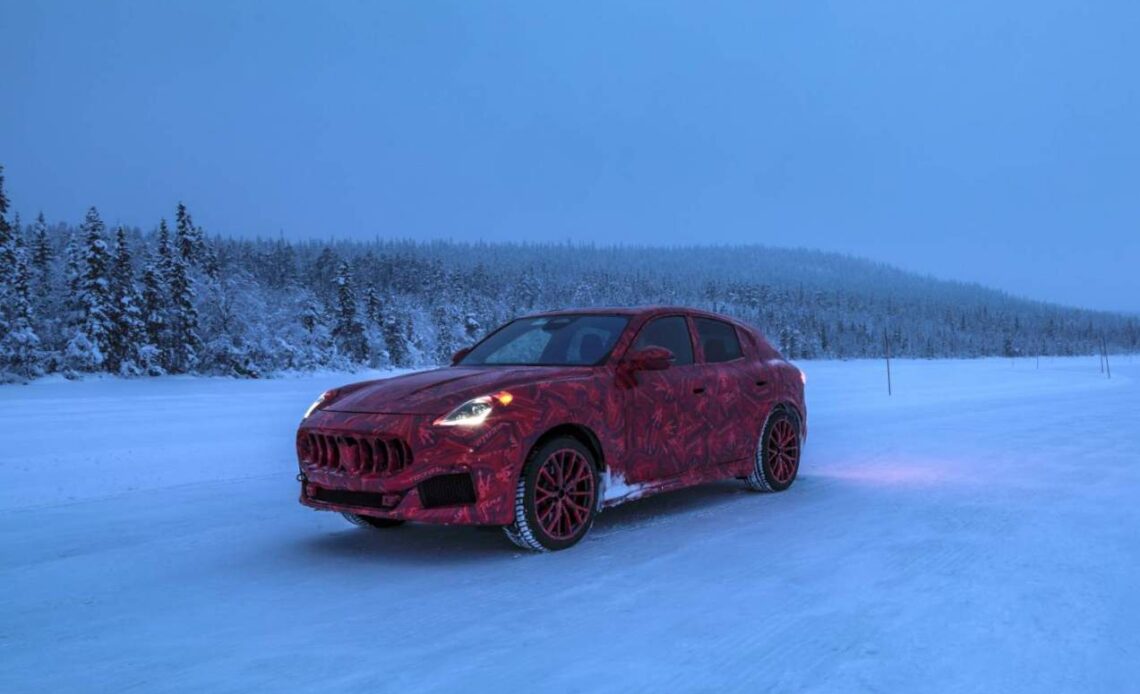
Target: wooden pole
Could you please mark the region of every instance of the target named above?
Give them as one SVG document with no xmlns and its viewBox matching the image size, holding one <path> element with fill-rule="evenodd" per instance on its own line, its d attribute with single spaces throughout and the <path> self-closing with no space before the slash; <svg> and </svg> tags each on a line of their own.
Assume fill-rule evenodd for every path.
<svg viewBox="0 0 1140 694">
<path fill-rule="evenodd" d="M 892 394 L 891 372 L 890 365 L 890 353 L 889 338 L 886 332 L 884 332 L 884 340 L 888 389 L 888 395 L 891 396 Z"/>
<path fill-rule="evenodd" d="M 1109 362 L 1106 339 L 1102 333 L 1102 350 L 1106 372 L 1107 372 L 1107 378 L 1111 380 L 1111 370 Z"/>
</svg>

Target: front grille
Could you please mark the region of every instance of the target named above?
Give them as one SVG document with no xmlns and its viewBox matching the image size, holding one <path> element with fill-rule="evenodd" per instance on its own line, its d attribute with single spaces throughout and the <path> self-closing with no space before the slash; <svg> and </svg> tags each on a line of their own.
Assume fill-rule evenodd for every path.
<svg viewBox="0 0 1140 694">
<path fill-rule="evenodd" d="M 397 473 L 412 464 L 412 451 L 406 442 L 399 438 L 325 434 L 314 432 L 301 432 L 298 436 L 298 454 L 302 463 L 316 469 L 363 476 Z"/>
<path fill-rule="evenodd" d="M 392 508 L 398 504 L 400 496 L 396 495 L 388 495 L 377 493 L 331 489 L 312 486 L 308 490 L 309 498 L 317 501 L 348 506 L 384 509 Z"/>
<path fill-rule="evenodd" d="M 422 482 L 417 486 L 421 503 L 424 508 L 434 508 L 475 503 L 476 497 L 471 475 L 464 473 L 435 476 Z"/>
</svg>

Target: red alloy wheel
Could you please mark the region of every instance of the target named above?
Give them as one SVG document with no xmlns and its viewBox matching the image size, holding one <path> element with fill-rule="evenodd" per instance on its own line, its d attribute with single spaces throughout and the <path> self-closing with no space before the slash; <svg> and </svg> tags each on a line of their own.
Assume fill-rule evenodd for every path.
<svg viewBox="0 0 1140 694">
<path fill-rule="evenodd" d="M 562 448 L 550 454 L 539 470 L 535 483 L 535 515 L 544 532 L 556 540 L 567 540 L 577 535 L 590 520 L 596 493 L 591 464 L 581 453 L 571 448 Z"/>
<path fill-rule="evenodd" d="M 766 445 L 767 458 L 773 479 L 778 484 L 783 485 L 789 483 L 795 475 L 798 466 L 799 456 L 799 442 L 795 429 L 790 421 L 786 418 L 777 420 L 771 427 Z"/>
</svg>

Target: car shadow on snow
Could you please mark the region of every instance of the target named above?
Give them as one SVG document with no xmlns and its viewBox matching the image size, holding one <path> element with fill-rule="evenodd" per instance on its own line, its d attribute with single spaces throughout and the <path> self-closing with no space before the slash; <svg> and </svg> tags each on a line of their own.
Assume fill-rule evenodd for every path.
<svg viewBox="0 0 1140 694">
<path fill-rule="evenodd" d="M 511 544 L 498 527 L 441 526 L 409 523 L 401 527 L 389 529 L 358 528 L 346 524 L 344 528 L 330 532 L 317 529 L 299 539 L 299 549 L 324 560 L 335 559 L 372 563 L 376 561 L 431 565 L 484 561 L 493 557 L 512 559 L 530 554 Z M 588 551 L 589 547 L 603 548 L 615 538 L 653 526 L 677 522 L 692 522 L 695 517 L 716 523 L 720 514 L 733 512 L 728 508 L 739 503 L 753 505 L 778 495 L 763 495 L 747 491 L 739 481 L 726 480 L 640 499 L 607 509 L 597 517 L 591 533 L 583 543 L 571 551 Z M 799 481 L 793 490 L 777 496 L 790 498 L 816 485 L 809 477 Z"/>
</svg>

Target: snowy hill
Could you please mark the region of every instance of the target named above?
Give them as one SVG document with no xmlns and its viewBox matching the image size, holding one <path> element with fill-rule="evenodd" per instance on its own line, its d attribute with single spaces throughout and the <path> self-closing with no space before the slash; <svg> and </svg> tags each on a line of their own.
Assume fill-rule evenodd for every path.
<svg viewBox="0 0 1140 694">
<path fill-rule="evenodd" d="M 172 228 L 162 221 L 150 232 L 121 228 L 108 230 L 94 207 L 79 227 L 49 226 L 42 216 L 31 225 L 0 223 L 0 297 L 0 380 L 21 380 L 46 373 L 114 373 L 123 375 L 193 373 L 260 377 L 289 370 L 413 367 L 447 362 L 451 354 L 515 315 L 547 309 L 609 305 L 680 304 L 721 311 L 756 325 L 790 358 L 858 358 L 892 354 L 924 358 L 1091 354 L 1105 344 L 1110 352 L 1140 350 L 1139 317 L 1044 304 L 973 285 L 924 277 L 865 260 L 832 253 L 753 246 L 646 247 L 386 241 L 291 242 L 210 237 L 193 222 L 188 210 L 179 204 Z"/>
</svg>

